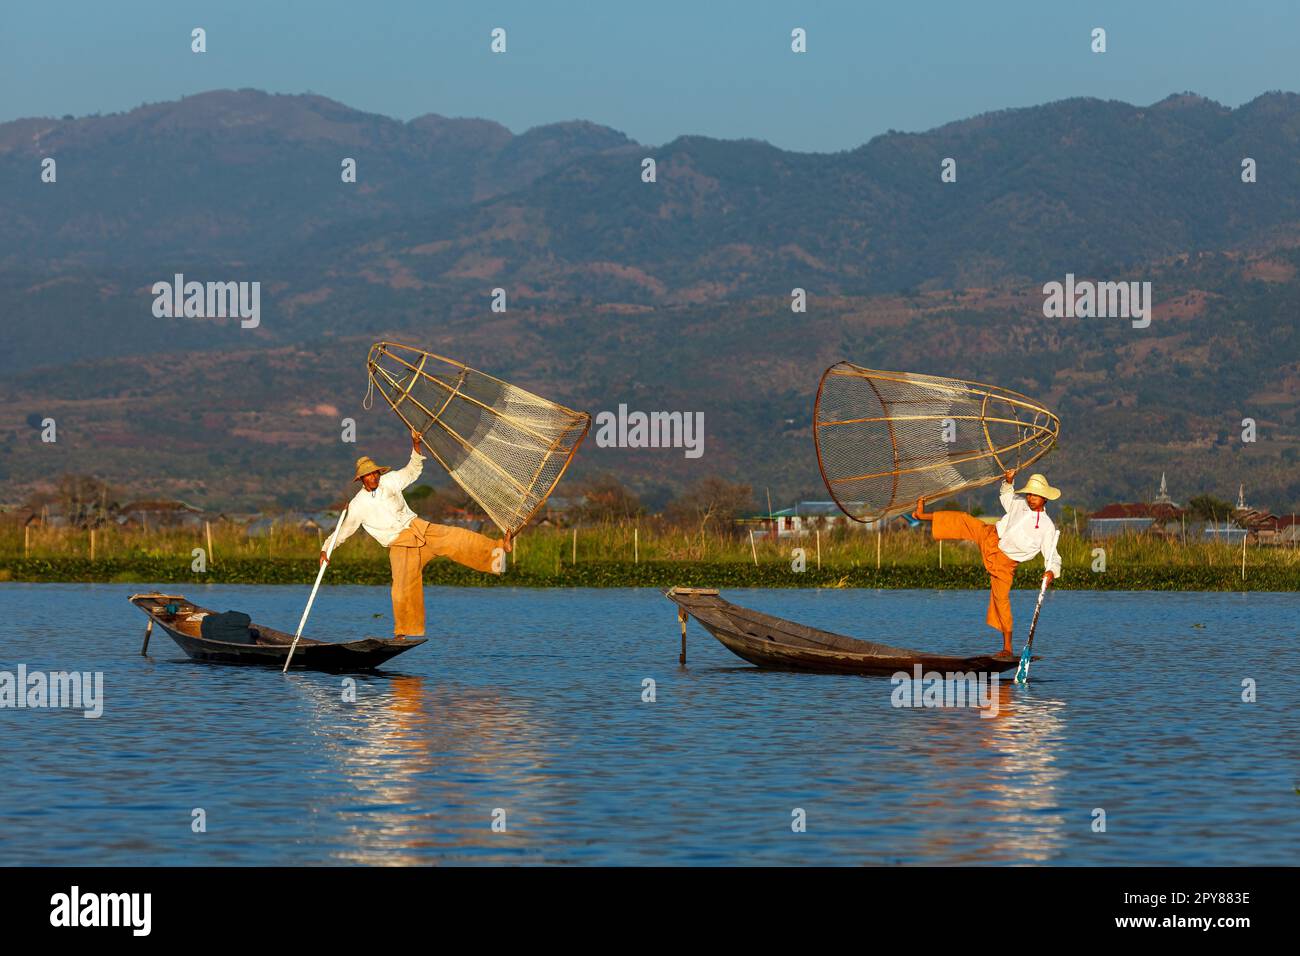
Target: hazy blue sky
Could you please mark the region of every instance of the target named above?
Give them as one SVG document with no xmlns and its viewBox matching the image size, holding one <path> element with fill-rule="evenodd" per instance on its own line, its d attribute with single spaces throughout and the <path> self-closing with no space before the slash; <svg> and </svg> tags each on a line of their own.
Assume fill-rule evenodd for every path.
<svg viewBox="0 0 1300 956">
<path fill-rule="evenodd" d="M 112 112 L 210 89 L 250 87 L 284 93 L 313 91 L 357 108 L 405 119 L 428 112 L 495 119 L 517 132 L 545 122 L 581 118 L 612 126 L 649 145 L 687 133 L 764 139 L 784 148 L 820 151 L 851 148 L 888 129 L 921 130 L 978 113 L 1085 95 L 1145 104 L 1188 89 L 1235 107 L 1269 89 L 1300 90 L 1300 3 L 1286 0 L 1075 2 L 1044 0 L 1004 2 L 763 2 L 648 0 L 484 2 L 284 0 L 126 0 L 120 3 L 5 0 L 0 22 L 0 121 L 26 116 Z M 208 30 L 209 53 L 189 53 L 189 30 L 198 25 Z M 498 25 L 508 30 L 508 54 L 489 53 L 489 31 Z M 809 53 L 791 54 L 789 33 L 796 25 L 808 29 Z M 1109 53 L 1089 52 L 1089 32 L 1096 25 L 1108 30 Z"/>
</svg>

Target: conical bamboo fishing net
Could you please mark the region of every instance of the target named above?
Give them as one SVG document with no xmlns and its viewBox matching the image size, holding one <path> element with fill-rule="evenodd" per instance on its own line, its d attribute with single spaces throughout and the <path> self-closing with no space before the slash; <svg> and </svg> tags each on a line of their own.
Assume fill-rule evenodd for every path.
<svg viewBox="0 0 1300 956">
<path fill-rule="evenodd" d="M 1058 417 L 1038 403 L 1016 392 L 971 382 L 903 372 L 876 371 L 841 361 L 827 370 L 821 379 L 814 408 L 814 435 L 821 475 L 839 508 L 857 521 L 872 521 L 913 511 L 918 497 L 934 498 L 998 481 L 1007 469 L 1023 469 L 1054 447 L 1060 425 Z"/>
<path fill-rule="evenodd" d="M 416 348 L 389 342 L 380 342 L 372 346 L 366 363 L 370 380 L 405 424 L 423 434 L 425 447 L 503 532 L 515 535 L 541 507 L 561 477 L 590 426 L 590 417 L 449 359 Z"/>
</svg>

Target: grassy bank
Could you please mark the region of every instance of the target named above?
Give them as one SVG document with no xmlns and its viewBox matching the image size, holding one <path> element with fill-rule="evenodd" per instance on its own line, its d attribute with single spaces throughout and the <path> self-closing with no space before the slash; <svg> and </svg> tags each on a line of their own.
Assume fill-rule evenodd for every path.
<svg viewBox="0 0 1300 956">
<path fill-rule="evenodd" d="M 673 585 L 739 587 L 985 588 L 987 579 L 974 546 L 949 542 L 942 547 L 926 535 L 902 531 L 883 534 L 878 544 L 876 534 L 843 529 L 820 535 L 820 562 L 817 538 L 765 540 L 725 534 L 690 532 L 648 524 L 610 524 L 588 528 L 572 529 L 531 529 L 521 538 L 504 577 L 479 574 L 442 560 L 428 565 L 424 580 L 433 585 L 559 587 L 665 587 Z M 97 531 L 91 559 L 89 531 L 50 528 L 27 535 L 9 528 L 0 538 L 0 581 L 67 582 L 309 584 L 314 578 L 320 536 L 282 527 L 262 538 L 250 538 L 240 529 L 214 525 L 210 555 L 205 531 Z M 1066 532 L 1059 543 L 1063 561 L 1061 588 L 1099 590 L 1246 590 L 1291 591 L 1300 589 L 1300 551 L 1289 548 L 1247 546 L 1244 580 L 1241 547 L 1218 542 L 1168 541 L 1136 536 L 1094 542 Z M 386 551 L 361 533 L 338 551 L 325 583 L 385 585 L 391 582 Z M 1037 560 L 1018 569 L 1017 587 L 1036 587 L 1042 571 Z M 803 548 L 803 571 L 796 571 L 795 548 Z M 1104 548 L 1105 571 L 1092 570 L 1099 562 L 1098 548 Z M 192 570 L 197 560 L 206 566 L 200 573 Z"/>
</svg>

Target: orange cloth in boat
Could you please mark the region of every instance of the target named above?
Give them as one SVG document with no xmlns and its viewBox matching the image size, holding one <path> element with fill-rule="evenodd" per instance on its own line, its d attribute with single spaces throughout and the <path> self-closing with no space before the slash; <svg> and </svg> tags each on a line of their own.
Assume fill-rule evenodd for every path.
<svg viewBox="0 0 1300 956">
<path fill-rule="evenodd" d="M 413 637 L 425 634 L 425 615 L 422 574 L 423 566 L 436 557 L 445 557 L 479 571 L 493 572 L 494 551 L 501 546 L 501 542 L 464 528 L 436 525 L 417 517 L 392 540 L 388 548 L 392 573 L 392 599 L 395 635 Z"/>
<path fill-rule="evenodd" d="M 988 625 L 1003 633 L 1011 633 L 1013 624 L 1009 596 L 1014 573 L 1018 563 L 1001 551 L 996 527 L 960 511 L 938 511 L 933 513 L 932 534 L 935 540 L 968 540 L 976 542 L 980 549 L 984 565 L 991 578 L 990 600 L 986 620 Z"/>
</svg>

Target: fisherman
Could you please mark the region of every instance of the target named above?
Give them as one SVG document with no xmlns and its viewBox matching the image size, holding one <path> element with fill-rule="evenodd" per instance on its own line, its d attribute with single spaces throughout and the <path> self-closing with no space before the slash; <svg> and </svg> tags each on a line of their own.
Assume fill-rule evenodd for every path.
<svg viewBox="0 0 1300 956">
<path fill-rule="evenodd" d="M 502 554 L 510 549 L 509 539 L 497 541 L 464 528 L 433 524 L 415 515 L 401 492 L 421 475 L 424 459 L 421 433 L 412 429 L 412 457 L 399 472 L 379 466 L 367 455 L 357 459 L 354 478 L 362 487 L 348 504 L 345 519 L 323 546 L 319 562 L 327 564 L 331 551 L 361 527 L 388 550 L 392 572 L 392 599 L 395 638 L 424 637 L 425 621 L 422 570 L 432 558 L 442 556 L 479 571 L 499 574 L 503 569 Z"/>
<path fill-rule="evenodd" d="M 1049 586 L 1061 573 L 1061 559 L 1055 547 L 1055 526 L 1045 511 L 1045 501 L 1059 499 L 1060 491 L 1050 485 L 1042 474 L 1033 474 L 1020 490 L 1014 489 L 1015 469 L 1004 472 L 1005 480 L 1000 489 L 1000 501 L 1006 513 L 993 526 L 961 511 L 926 512 L 924 498 L 919 498 L 913 517 L 919 520 L 932 520 L 932 535 L 935 540 L 971 540 L 979 545 L 985 567 L 991 578 L 990 599 L 986 622 L 1003 634 L 1003 649 L 999 657 L 1012 657 L 1012 637 L 1013 621 L 1009 598 L 1014 572 L 1018 564 L 1043 553 L 1046 579 Z"/>
</svg>

